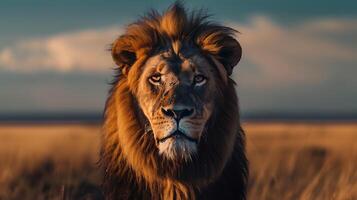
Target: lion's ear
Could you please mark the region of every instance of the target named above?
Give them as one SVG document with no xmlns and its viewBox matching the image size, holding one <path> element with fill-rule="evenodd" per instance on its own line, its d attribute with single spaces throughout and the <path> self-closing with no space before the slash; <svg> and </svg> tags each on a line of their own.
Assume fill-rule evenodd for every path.
<svg viewBox="0 0 357 200">
<path fill-rule="evenodd" d="M 218 31 L 210 34 L 206 35 L 199 41 L 199 44 L 204 51 L 209 53 L 212 56 L 218 60 L 224 67 L 226 69 L 227 75 L 231 75 L 234 67 L 237 65 L 241 58 L 242 54 L 242 50 L 241 46 L 237 40 L 230 35 L 228 34 L 222 34 L 224 33 Z"/>
<path fill-rule="evenodd" d="M 118 66 L 121 71 L 126 76 L 130 68 L 134 63 L 136 60 L 136 55 L 135 51 L 132 46 L 129 38 L 128 38 L 124 35 L 125 36 L 120 36 L 117 40 L 116 39 L 112 45 L 111 54 L 112 52 L 112 57 L 114 61 Z"/>
<path fill-rule="evenodd" d="M 217 59 L 224 65 L 227 70 L 228 75 L 231 75 L 234 67 L 237 65 L 241 58 L 242 54 L 242 49 L 238 41 L 235 39 L 231 37 L 227 37 L 222 43 L 222 46 L 218 54 Z"/>
</svg>

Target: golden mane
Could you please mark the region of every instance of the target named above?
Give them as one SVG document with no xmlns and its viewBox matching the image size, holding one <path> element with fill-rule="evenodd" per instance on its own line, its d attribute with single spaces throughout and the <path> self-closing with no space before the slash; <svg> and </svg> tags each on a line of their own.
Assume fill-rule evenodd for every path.
<svg viewBox="0 0 357 200">
<path fill-rule="evenodd" d="M 245 192 L 248 172 L 244 146 L 244 133 L 240 126 L 238 103 L 233 81 L 229 79 L 227 83 L 222 82 L 218 83 L 220 92 L 219 100 L 215 105 L 217 110 L 208 122 L 208 133 L 201 143 L 197 154 L 190 163 L 179 163 L 161 158 L 155 145 L 155 139 L 145 131 L 145 118 L 137 102 L 133 91 L 137 90 L 137 81 L 140 76 L 140 71 L 147 58 L 164 48 L 171 48 L 176 52 L 184 49 L 184 45 L 194 45 L 201 49 L 203 54 L 214 56 L 226 69 L 227 74 L 231 74 L 233 68 L 238 62 L 241 55 L 240 46 L 233 37 L 234 30 L 230 28 L 209 22 L 206 15 L 201 11 L 193 12 L 189 15 L 178 2 L 161 15 L 154 11 L 127 27 L 126 33 L 118 38 L 113 44 L 112 53 L 114 59 L 119 67 L 118 74 L 114 82 L 106 103 L 100 162 L 104 172 L 104 181 L 103 186 L 107 199 L 208 199 L 220 196 L 223 200 L 233 196 L 224 184 L 230 184 L 237 188 L 237 199 L 245 199 Z M 239 56 L 230 56 L 238 52 Z M 233 57 L 237 58 L 232 60 L 228 59 Z"/>
<path fill-rule="evenodd" d="M 241 47 L 238 42 L 234 39 L 234 35 L 237 31 L 229 27 L 224 26 L 208 21 L 208 15 L 202 10 L 191 12 L 188 16 L 187 12 L 180 3 L 176 3 L 161 15 L 154 10 L 144 16 L 136 22 L 127 26 L 125 34 L 119 37 L 112 46 L 112 55 L 120 69 L 126 72 L 128 67 L 138 58 L 151 55 L 165 48 L 172 48 L 176 53 L 184 46 L 196 46 L 204 52 L 211 55 L 215 56 L 226 68 L 228 75 L 230 75 L 234 66 L 238 63 L 241 57 Z M 231 55 L 237 53 L 240 55 Z"/>
</svg>

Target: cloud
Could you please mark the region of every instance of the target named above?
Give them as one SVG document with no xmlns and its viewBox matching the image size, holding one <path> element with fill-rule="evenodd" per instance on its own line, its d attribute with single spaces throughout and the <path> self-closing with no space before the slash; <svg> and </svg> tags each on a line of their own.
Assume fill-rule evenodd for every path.
<svg viewBox="0 0 357 200">
<path fill-rule="evenodd" d="M 302 113 L 317 112 L 349 112 L 357 110 L 356 102 L 357 96 L 355 92 L 357 68 L 357 38 L 357 19 L 318 19 L 302 22 L 298 24 L 279 24 L 268 18 L 260 16 L 252 18 L 247 24 L 230 24 L 242 33 L 238 36 L 243 48 L 243 56 L 242 61 L 235 70 L 233 77 L 237 83 L 243 112 L 298 112 Z"/>
<path fill-rule="evenodd" d="M 259 16 L 251 19 L 248 24 L 233 24 L 234 27 L 241 32 L 238 36 L 244 50 L 242 68 L 247 67 L 255 68 L 249 73 L 255 73 L 244 77 L 239 77 L 239 69 L 236 76 L 254 84 L 258 81 L 262 87 L 268 87 L 278 84 L 283 87 L 286 84 L 305 84 L 322 82 L 334 76 L 336 70 L 343 71 L 346 64 L 357 63 L 357 43 L 351 43 L 357 33 L 357 20 L 345 19 L 318 19 L 294 25 L 284 25 L 278 24 L 266 17 Z"/>
<path fill-rule="evenodd" d="M 255 16 L 246 24 L 229 23 L 243 34 L 238 35 L 244 51 L 241 66 L 250 68 L 244 78 L 248 81 L 254 81 L 250 77 L 260 77 L 261 86 L 267 86 L 282 83 L 320 82 L 328 79 L 332 72 L 331 67 L 357 62 L 357 45 L 350 42 L 357 34 L 357 20 L 347 19 L 318 19 L 297 24 L 282 25 L 264 16 Z M 16 71 L 28 72 L 42 70 L 51 70 L 64 72 L 73 71 L 85 71 L 106 72 L 114 66 L 109 53 L 106 50 L 108 46 L 121 32 L 118 27 L 108 27 L 106 28 L 79 31 L 77 32 L 63 33 L 43 38 L 31 38 L 22 40 L 0 49 L 0 68 Z M 255 87 L 260 87 L 256 83 Z"/>
<path fill-rule="evenodd" d="M 105 71 L 112 68 L 114 65 L 111 61 L 110 53 L 106 50 L 120 32 L 120 29 L 116 27 L 107 27 L 109 28 L 86 30 L 69 33 L 63 33 L 44 38 L 38 38 L 19 41 L 0 50 L 0 67 L 3 68 L 14 71 L 28 72 L 42 70 L 51 70 L 65 72 L 77 70 L 82 71 Z"/>
<path fill-rule="evenodd" d="M 282 24 L 264 16 L 256 16 L 246 23 L 227 23 L 241 32 L 238 36 L 243 48 L 243 58 L 234 71 L 233 77 L 238 83 L 238 92 L 243 113 L 248 112 L 314 112 L 357 111 L 356 77 L 357 49 L 357 19 L 335 18 L 309 20 L 297 23 Z M 0 48 L 0 69 L 5 69 L 11 72 L 0 73 L 0 104 L 0 110 L 7 111 L 52 109 L 57 110 L 95 109 L 101 110 L 103 102 L 103 95 L 106 91 L 107 76 L 114 66 L 110 54 L 106 50 L 111 42 L 122 32 L 120 28 L 113 26 L 99 29 L 93 29 L 74 32 L 61 33 L 43 38 L 26 38 Z M 37 72 L 30 75 L 27 72 Z"/>
</svg>

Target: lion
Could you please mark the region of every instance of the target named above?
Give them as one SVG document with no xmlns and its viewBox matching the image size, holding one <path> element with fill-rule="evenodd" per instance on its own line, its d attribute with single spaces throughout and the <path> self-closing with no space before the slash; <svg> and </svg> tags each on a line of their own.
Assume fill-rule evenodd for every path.
<svg viewBox="0 0 357 200">
<path fill-rule="evenodd" d="M 201 10 L 187 11 L 181 3 L 176 2 L 161 14 L 156 11 L 152 11 L 142 17 L 137 21 L 127 26 L 126 31 L 113 42 L 111 52 L 113 59 L 117 66 L 116 75 L 105 106 L 103 132 L 100 163 L 104 172 L 103 189 L 106 199 L 160 199 L 164 200 L 177 199 L 245 199 L 248 172 L 247 161 L 245 154 L 245 136 L 240 124 L 238 100 L 235 89 L 235 82 L 229 77 L 242 56 L 242 49 L 235 37 L 236 30 L 208 20 L 208 15 Z"/>
</svg>

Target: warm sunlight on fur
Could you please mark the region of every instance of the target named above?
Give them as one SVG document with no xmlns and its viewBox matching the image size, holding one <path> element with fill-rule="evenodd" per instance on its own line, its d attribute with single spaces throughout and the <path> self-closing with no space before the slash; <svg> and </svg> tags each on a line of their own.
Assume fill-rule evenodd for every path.
<svg viewBox="0 0 357 200">
<path fill-rule="evenodd" d="M 244 146 L 244 133 L 240 126 L 238 103 L 234 81 L 229 78 L 235 65 L 239 62 L 242 53 L 240 45 L 235 38 L 235 30 L 209 21 L 206 14 L 201 11 L 187 12 L 180 3 L 176 3 L 161 15 L 154 10 L 126 28 L 126 32 L 113 43 L 112 56 L 120 71 L 115 79 L 106 107 L 101 159 L 101 164 L 105 171 L 104 190 L 108 199 L 219 199 L 244 199 L 248 172 Z"/>
</svg>

